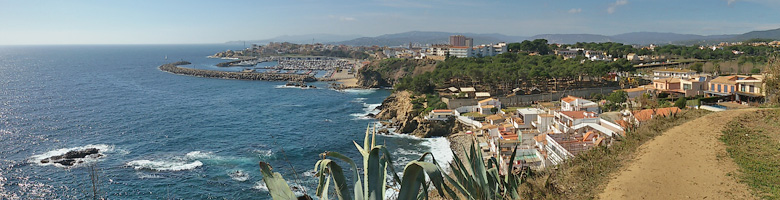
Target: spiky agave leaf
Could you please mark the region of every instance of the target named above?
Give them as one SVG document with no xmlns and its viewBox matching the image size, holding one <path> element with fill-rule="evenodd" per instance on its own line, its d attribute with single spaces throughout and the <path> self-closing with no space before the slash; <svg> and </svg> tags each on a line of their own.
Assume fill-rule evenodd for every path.
<svg viewBox="0 0 780 200">
<path fill-rule="evenodd" d="M 296 199 L 296 197 L 285 180 L 283 178 L 280 173 L 272 171 L 272 167 L 268 164 L 264 162 L 258 162 L 261 169 L 262 178 L 266 185 L 273 199 Z"/>
<path fill-rule="evenodd" d="M 353 173 L 354 198 L 357 200 L 362 200 L 363 198 L 363 189 L 362 182 L 359 175 L 357 167 L 354 161 L 350 158 L 344 155 L 337 152 L 324 152 L 326 153 L 322 153 L 323 157 L 331 157 L 339 159 L 349 164 Z"/>
<path fill-rule="evenodd" d="M 347 185 L 346 178 L 344 177 L 343 170 L 339 165 L 332 160 L 328 159 L 323 159 L 316 164 L 315 167 L 320 166 L 317 174 L 320 178 L 320 182 L 317 189 L 317 196 L 320 196 L 321 199 L 327 199 L 328 187 L 331 177 L 334 181 L 335 191 L 339 200 L 351 200 L 352 198 L 349 192 Z M 323 182 L 323 177 L 326 179 Z"/>
<path fill-rule="evenodd" d="M 407 164 L 404 170 L 398 199 L 417 199 L 420 192 L 420 187 L 425 187 L 425 175 L 427 174 L 429 178 L 436 188 L 438 192 L 442 197 L 446 197 L 444 194 L 444 183 L 441 169 L 436 165 L 432 163 L 420 161 L 413 161 Z M 422 191 L 425 195 L 427 195 L 427 191 Z"/>
</svg>

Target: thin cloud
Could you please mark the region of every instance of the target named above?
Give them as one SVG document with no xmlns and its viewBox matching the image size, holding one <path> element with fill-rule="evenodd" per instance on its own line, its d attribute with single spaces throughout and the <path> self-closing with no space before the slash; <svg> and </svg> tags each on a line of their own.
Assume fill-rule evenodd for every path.
<svg viewBox="0 0 780 200">
<path fill-rule="evenodd" d="M 569 10 L 568 13 L 573 14 L 581 13 L 582 11 L 582 9 L 580 8 L 573 8 Z"/>
<path fill-rule="evenodd" d="M 379 5 L 387 7 L 402 8 L 433 8 L 433 6 L 428 4 L 421 3 L 416 1 L 400 0 L 379 0 Z"/>
<path fill-rule="evenodd" d="M 728 6 L 732 6 L 733 4 L 737 2 L 737 0 L 727 0 L 727 2 Z"/>
<path fill-rule="evenodd" d="M 357 19 L 353 17 L 339 16 L 332 15 L 328 15 L 328 18 L 340 20 L 338 21 L 357 21 Z"/>
<path fill-rule="evenodd" d="M 614 3 L 610 4 L 611 5 L 607 8 L 607 12 L 610 14 L 614 13 L 619 6 L 622 6 L 628 4 L 628 0 L 618 0 Z"/>
</svg>

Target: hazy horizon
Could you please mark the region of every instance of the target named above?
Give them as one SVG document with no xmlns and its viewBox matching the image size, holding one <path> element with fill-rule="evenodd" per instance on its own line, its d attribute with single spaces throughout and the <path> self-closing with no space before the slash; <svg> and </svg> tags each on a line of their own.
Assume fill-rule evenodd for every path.
<svg viewBox="0 0 780 200">
<path fill-rule="evenodd" d="M 263 40 L 285 35 L 331 34 L 336 35 L 357 35 L 368 37 L 412 31 L 430 31 L 476 33 L 495 33 L 512 36 L 531 36 L 541 34 L 590 34 L 613 35 L 632 32 L 662 32 L 704 35 L 739 34 L 754 31 L 780 28 L 780 16 L 773 13 L 780 10 L 780 2 L 765 0 L 697 0 L 680 2 L 669 0 L 650 1 L 646 0 L 626 0 L 531 2 L 412 1 L 400 0 L 346 1 L 331 1 L 327 2 L 306 0 L 277 2 L 238 1 L 232 2 L 184 1 L 157 1 L 43 1 L 39 2 L 17 1 L 0 1 L 4 5 L 0 10 L 0 45 L 79 44 L 218 44 L 230 41 L 251 40 Z"/>
</svg>

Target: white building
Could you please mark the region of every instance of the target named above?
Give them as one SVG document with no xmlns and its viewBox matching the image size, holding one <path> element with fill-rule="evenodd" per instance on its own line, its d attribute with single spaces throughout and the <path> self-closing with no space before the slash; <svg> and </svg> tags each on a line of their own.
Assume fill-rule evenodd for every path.
<svg viewBox="0 0 780 200">
<path fill-rule="evenodd" d="M 654 80 L 666 78 L 674 78 L 687 79 L 691 77 L 696 74 L 696 71 L 691 70 L 687 69 L 671 68 L 667 68 L 665 69 L 661 69 L 657 70 L 653 70 Z"/>
<path fill-rule="evenodd" d="M 484 115 L 493 114 L 490 110 L 494 108 L 499 109 L 501 108 L 501 102 L 496 99 L 492 98 L 487 98 L 489 99 L 485 99 L 478 102 L 478 107 L 479 113 L 483 114 Z"/>
<path fill-rule="evenodd" d="M 561 110 L 564 111 L 585 111 L 599 113 L 600 111 L 598 104 L 594 102 L 584 99 L 577 97 L 572 96 L 568 96 L 561 99 Z"/>
</svg>

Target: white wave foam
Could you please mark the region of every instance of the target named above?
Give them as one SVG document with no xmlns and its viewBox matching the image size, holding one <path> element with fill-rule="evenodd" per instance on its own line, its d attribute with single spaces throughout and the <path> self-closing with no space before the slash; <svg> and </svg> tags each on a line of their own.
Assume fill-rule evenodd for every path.
<svg viewBox="0 0 780 200">
<path fill-rule="evenodd" d="M 211 159 L 215 157 L 213 153 L 211 152 L 192 151 L 192 152 L 187 153 L 185 156 L 185 158 L 196 160 L 199 159 Z"/>
<path fill-rule="evenodd" d="M 310 169 L 312 170 L 308 170 L 302 173 L 303 176 L 309 177 L 313 177 L 315 176 L 317 172 L 316 169 Z"/>
<path fill-rule="evenodd" d="M 112 152 L 114 149 L 114 145 L 98 144 L 92 144 L 84 146 L 71 148 L 63 148 L 50 151 L 38 155 L 34 155 L 30 157 L 31 162 L 34 162 L 41 166 L 52 165 L 58 167 L 64 168 L 68 168 L 69 166 L 64 166 L 58 163 L 51 162 L 45 163 L 40 162 L 47 158 L 54 156 L 60 156 L 65 154 L 71 151 L 79 151 L 91 148 L 95 148 L 98 149 L 101 156 L 94 156 L 96 157 L 89 156 L 79 159 L 75 159 L 76 161 L 74 165 L 70 167 L 76 167 L 82 164 L 95 162 L 106 157 L 106 153 Z"/>
<path fill-rule="evenodd" d="M 242 170 L 234 170 L 236 171 L 231 170 L 228 174 L 232 179 L 237 181 L 242 182 L 248 180 L 250 177 L 250 175 L 246 172 Z"/>
<path fill-rule="evenodd" d="M 272 158 L 275 155 L 273 151 L 271 150 L 254 150 L 253 152 L 255 153 L 262 159 Z"/>
<path fill-rule="evenodd" d="M 253 187 L 251 188 L 254 189 L 262 191 L 267 192 L 269 191 L 266 184 L 262 181 L 257 181 Z"/>
<path fill-rule="evenodd" d="M 158 171 L 175 171 L 190 170 L 194 169 L 203 165 L 203 163 L 197 160 L 189 163 L 181 161 L 162 161 L 140 160 L 133 160 L 135 161 L 128 162 L 127 165 L 132 167 L 137 170 L 146 169 Z"/>
<path fill-rule="evenodd" d="M 362 119 L 360 120 L 368 119 L 372 119 L 374 118 L 367 116 L 370 114 L 376 115 L 381 111 L 378 109 L 377 108 L 382 105 L 380 104 L 374 104 L 362 103 L 363 105 L 363 113 L 354 113 L 349 115 L 355 117 L 355 119 Z"/>
<path fill-rule="evenodd" d="M 429 147 L 431 152 L 439 165 L 445 172 L 449 172 L 449 163 L 453 161 L 454 157 L 451 150 L 450 143 L 448 139 L 444 137 L 438 137 L 436 138 L 427 138 L 422 144 Z"/>
<path fill-rule="evenodd" d="M 340 90 L 346 93 L 357 94 L 361 95 L 365 95 L 373 93 L 377 91 L 379 89 L 373 88 L 369 88 L 371 89 L 348 89 Z"/>
<path fill-rule="evenodd" d="M 136 173 L 139 179 L 158 179 L 165 178 L 161 176 L 156 174 L 150 174 L 144 173 L 138 172 L 140 173 Z"/>
<path fill-rule="evenodd" d="M 351 102 L 357 103 L 361 103 L 365 101 L 366 100 L 368 99 L 366 98 L 356 98 L 352 101 Z"/>
<path fill-rule="evenodd" d="M 304 191 L 309 192 L 310 192 L 307 187 L 300 185 L 296 183 L 292 183 L 288 182 L 288 184 L 293 193 L 297 196 L 303 196 L 304 192 Z M 253 187 L 251 188 L 262 191 L 267 192 L 269 191 L 267 185 L 262 181 L 257 181 Z"/>
</svg>

